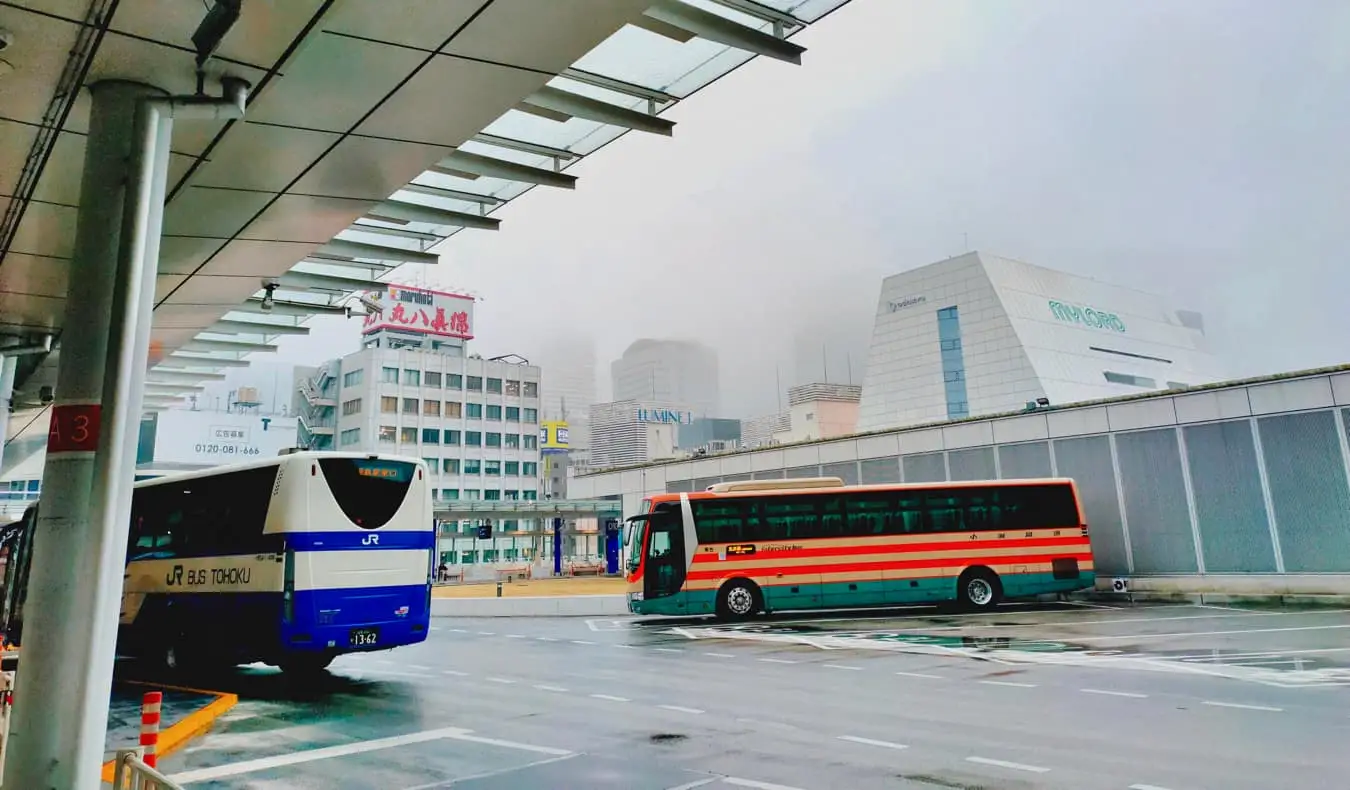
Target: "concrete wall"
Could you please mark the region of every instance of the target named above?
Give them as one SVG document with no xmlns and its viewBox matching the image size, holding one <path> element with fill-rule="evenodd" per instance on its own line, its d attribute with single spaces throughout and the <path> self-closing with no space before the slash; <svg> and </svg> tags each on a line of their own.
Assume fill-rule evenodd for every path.
<svg viewBox="0 0 1350 790">
<path fill-rule="evenodd" d="M 1350 421 L 1350 372 L 1335 371 L 1181 393 L 955 423 L 596 474 L 573 480 L 572 495 L 583 498 L 621 497 L 626 515 L 634 513 L 645 493 L 698 490 L 719 481 L 828 475 L 853 483 L 887 483 L 1051 476 L 1073 477 L 1078 482 L 1091 527 L 1099 574 L 1108 582 L 1114 576 L 1173 580 L 1187 591 L 1215 590 L 1259 594 L 1338 594 L 1350 591 L 1350 452 L 1347 448 L 1347 425 Z"/>
</svg>

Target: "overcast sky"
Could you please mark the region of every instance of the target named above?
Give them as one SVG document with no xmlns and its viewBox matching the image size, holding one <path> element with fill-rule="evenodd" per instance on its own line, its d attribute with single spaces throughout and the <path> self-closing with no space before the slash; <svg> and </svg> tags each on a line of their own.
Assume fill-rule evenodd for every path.
<svg viewBox="0 0 1350 790">
<path fill-rule="evenodd" d="M 774 411 L 776 382 L 820 378 L 823 341 L 831 380 L 862 379 L 865 349 L 881 277 L 975 249 L 1162 293 L 1205 313 L 1215 347 L 1236 377 L 1350 361 L 1350 311 L 1345 306 L 1350 236 L 1350 4 L 1340 0 L 1007 0 L 855 0 L 796 39 L 809 48 L 801 68 L 760 58 L 671 111 L 674 139 L 632 133 L 576 167 L 577 191 L 536 189 L 501 212 L 501 232 L 465 231 L 452 239 L 426 281 L 478 293 L 476 349 L 485 355 L 533 352 L 560 317 L 595 336 L 600 373 L 636 337 L 686 336 L 705 340 L 722 353 L 723 400 L 731 417 Z M 324 318 L 310 338 L 285 341 L 284 359 L 311 363 L 355 348 L 357 323 Z"/>
</svg>

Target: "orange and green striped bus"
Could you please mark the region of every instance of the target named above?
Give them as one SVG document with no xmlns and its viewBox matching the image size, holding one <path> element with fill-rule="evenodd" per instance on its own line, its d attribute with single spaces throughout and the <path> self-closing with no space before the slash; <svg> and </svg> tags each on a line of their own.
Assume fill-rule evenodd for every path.
<svg viewBox="0 0 1350 790">
<path fill-rule="evenodd" d="M 1093 586 L 1095 579 L 1087 526 L 1074 482 L 1069 479 L 1002 480 L 920 484 L 846 486 L 836 477 L 719 483 L 702 492 L 658 494 L 644 500 L 641 514 L 631 517 L 626 552 L 629 609 L 636 614 L 685 615 L 713 614 L 728 620 L 771 611 L 866 607 L 955 601 L 974 611 L 994 608 L 1002 599 L 1071 592 Z"/>
</svg>

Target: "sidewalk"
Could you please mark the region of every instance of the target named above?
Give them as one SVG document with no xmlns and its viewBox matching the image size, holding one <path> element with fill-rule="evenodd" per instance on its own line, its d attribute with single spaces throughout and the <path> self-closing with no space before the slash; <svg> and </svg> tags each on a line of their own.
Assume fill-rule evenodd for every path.
<svg viewBox="0 0 1350 790">
<path fill-rule="evenodd" d="M 623 595 L 626 591 L 626 581 L 621 577 L 561 577 L 501 583 L 502 597 L 545 597 L 611 595 Z M 497 596 L 497 584 L 493 582 L 439 585 L 433 589 L 433 598 L 493 598 Z"/>
</svg>

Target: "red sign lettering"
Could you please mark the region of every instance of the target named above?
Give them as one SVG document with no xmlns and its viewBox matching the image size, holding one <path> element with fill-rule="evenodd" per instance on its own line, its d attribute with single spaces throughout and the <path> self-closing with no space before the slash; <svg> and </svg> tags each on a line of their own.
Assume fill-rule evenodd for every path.
<svg viewBox="0 0 1350 790">
<path fill-rule="evenodd" d="M 73 452 L 95 452 L 98 447 L 101 422 L 101 404 L 59 404 L 53 407 L 50 423 L 47 454 Z"/>
</svg>

